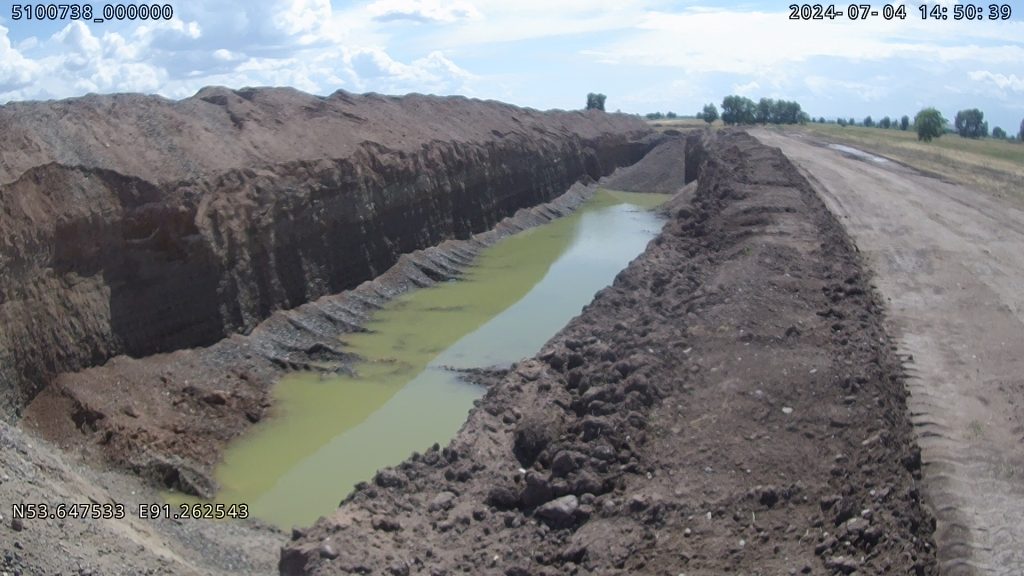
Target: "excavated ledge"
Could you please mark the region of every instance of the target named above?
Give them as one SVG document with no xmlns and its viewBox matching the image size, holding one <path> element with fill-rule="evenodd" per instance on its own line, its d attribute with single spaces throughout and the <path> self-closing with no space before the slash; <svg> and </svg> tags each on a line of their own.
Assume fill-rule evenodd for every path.
<svg viewBox="0 0 1024 576">
<path fill-rule="evenodd" d="M 11 104 L 0 108 L 6 143 L 0 151 L 0 401 L 0 415 L 11 418 L 57 375 L 101 364 L 121 353 L 136 357 L 211 344 L 234 333 L 247 333 L 276 310 L 287 309 L 354 287 L 388 269 L 403 254 L 489 229 L 519 209 L 550 201 L 580 179 L 596 179 L 640 159 L 656 142 L 644 123 L 633 117 L 592 112 L 545 112 L 462 98 L 357 96 L 341 92 L 322 98 L 287 89 L 207 89 L 181 102 L 136 95 L 95 96 L 56 102 Z"/>
</svg>

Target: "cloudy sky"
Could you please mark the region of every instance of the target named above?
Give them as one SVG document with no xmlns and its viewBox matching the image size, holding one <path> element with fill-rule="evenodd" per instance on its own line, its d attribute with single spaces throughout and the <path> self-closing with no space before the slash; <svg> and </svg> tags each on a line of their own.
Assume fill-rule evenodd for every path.
<svg viewBox="0 0 1024 576">
<path fill-rule="evenodd" d="M 144 92 L 184 99 L 206 85 L 244 86 L 287 85 L 322 96 L 341 88 L 355 92 L 462 94 L 544 109 L 582 107 L 587 91 L 607 93 L 607 109 L 628 112 L 672 111 L 690 114 L 730 93 L 798 100 L 811 115 L 831 117 L 899 116 L 933 104 L 951 118 L 961 108 L 980 107 L 993 127 L 999 125 L 1015 133 L 1024 115 L 1024 1 L 1004 0 L 1017 11 L 1009 21 L 922 21 L 917 3 L 907 4 L 907 19 L 887 22 L 879 16 L 865 20 L 788 21 L 788 2 L 748 2 L 621 0 L 382 0 L 355 2 L 322 0 L 172 0 L 173 20 L 147 23 L 13 20 L 10 2 L 0 7 L 0 101 L 61 98 L 96 92 Z"/>
</svg>

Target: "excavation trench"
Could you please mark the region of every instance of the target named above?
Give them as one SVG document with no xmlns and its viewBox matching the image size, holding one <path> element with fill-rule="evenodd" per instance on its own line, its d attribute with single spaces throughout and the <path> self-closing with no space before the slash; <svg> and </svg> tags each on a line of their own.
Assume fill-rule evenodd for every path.
<svg viewBox="0 0 1024 576">
<path fill-rule="evenodd" d="M 483 251 L 462 278 L 405 294 L 375 313 L 362 331 L 344 336 L 345 349 L 361 356 L 346 375 L 330 375 L 320 370 L 287 375 L 274 389 L 276 414 L 229 448 L 215 474 L 221 489 L 216 499 L 227 504 L 247 503 L 253 515 L 283 527 L 308 524 L 331 511 L 356 483 L 370 479 L 374 472 L 434 443 L 446 444 L 465 420 L 472 403 L 483 394 L 483 388 L 463 381 L 456 369 L 504 367 L 533 354 L 603 288 L 658 232 L 664 219 L 649 209 L 668 199 L 667 195 L 600 191 L 571 215 L 509 237 Z"/>
</svg>

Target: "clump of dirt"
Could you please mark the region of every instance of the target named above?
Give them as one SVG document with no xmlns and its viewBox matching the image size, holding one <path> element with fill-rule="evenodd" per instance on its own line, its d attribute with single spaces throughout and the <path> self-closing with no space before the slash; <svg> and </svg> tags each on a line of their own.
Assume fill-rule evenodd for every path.
<svg viewBox="0 0 1024 576">
<path fill-rule="evenodd" d="M 435 446 L 361 484 L 334 513 L 309 528 L 295 530 L 279 561 L 283 574 L 615 574 L 822 573 L 841 574 L 936 573 L 932 519 L 923 507 L 916 483 L 921 474 L 919 452 L 911 440 L 900 365 L 881 326 L 881 309 L 852 243 L 803 178 L 782 154 L 741 133 L 727 132 L 700 146 L 700 182 L 692 206 L 678 208 L 661 236 L 534 358 L 521 362 L 489 389 L 449 447 Z"/>
</svg>

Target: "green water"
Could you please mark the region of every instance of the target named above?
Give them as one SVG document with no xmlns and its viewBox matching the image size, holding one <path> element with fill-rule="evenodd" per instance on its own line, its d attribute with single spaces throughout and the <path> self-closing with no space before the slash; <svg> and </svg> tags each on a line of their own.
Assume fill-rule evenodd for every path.
<svg viewBox="0 0 1024 576">
<path fill-rule="evenodd" d="M 230 447 L 215 475 L 222 488 L 216 500 L 227 503 L 248 503 L 251 514 L 280 526 L 305 525 L 332 511 L 357 482 L 369 480 L 377 469 L 397 463 L 436 442 L 445 445 L 460 427 L 473 403 L 484 392 L 441 367 L 475 367 L 506 365 L 533 354 L 626 266 L 660 230 L 662 221 L 649 209 L 667 198 L 663 195 L 601 191 L 573 215 L 512 236 L 485 250 L 462 279 L 407 293 L 376 313 L 366 326 L 368 332 L 344 336 L 345 346 L 366 359 L 354 367 L 358 377 L 300 374 L 286 377 L 275 387 L 276 413 Z"/>
</svg>

